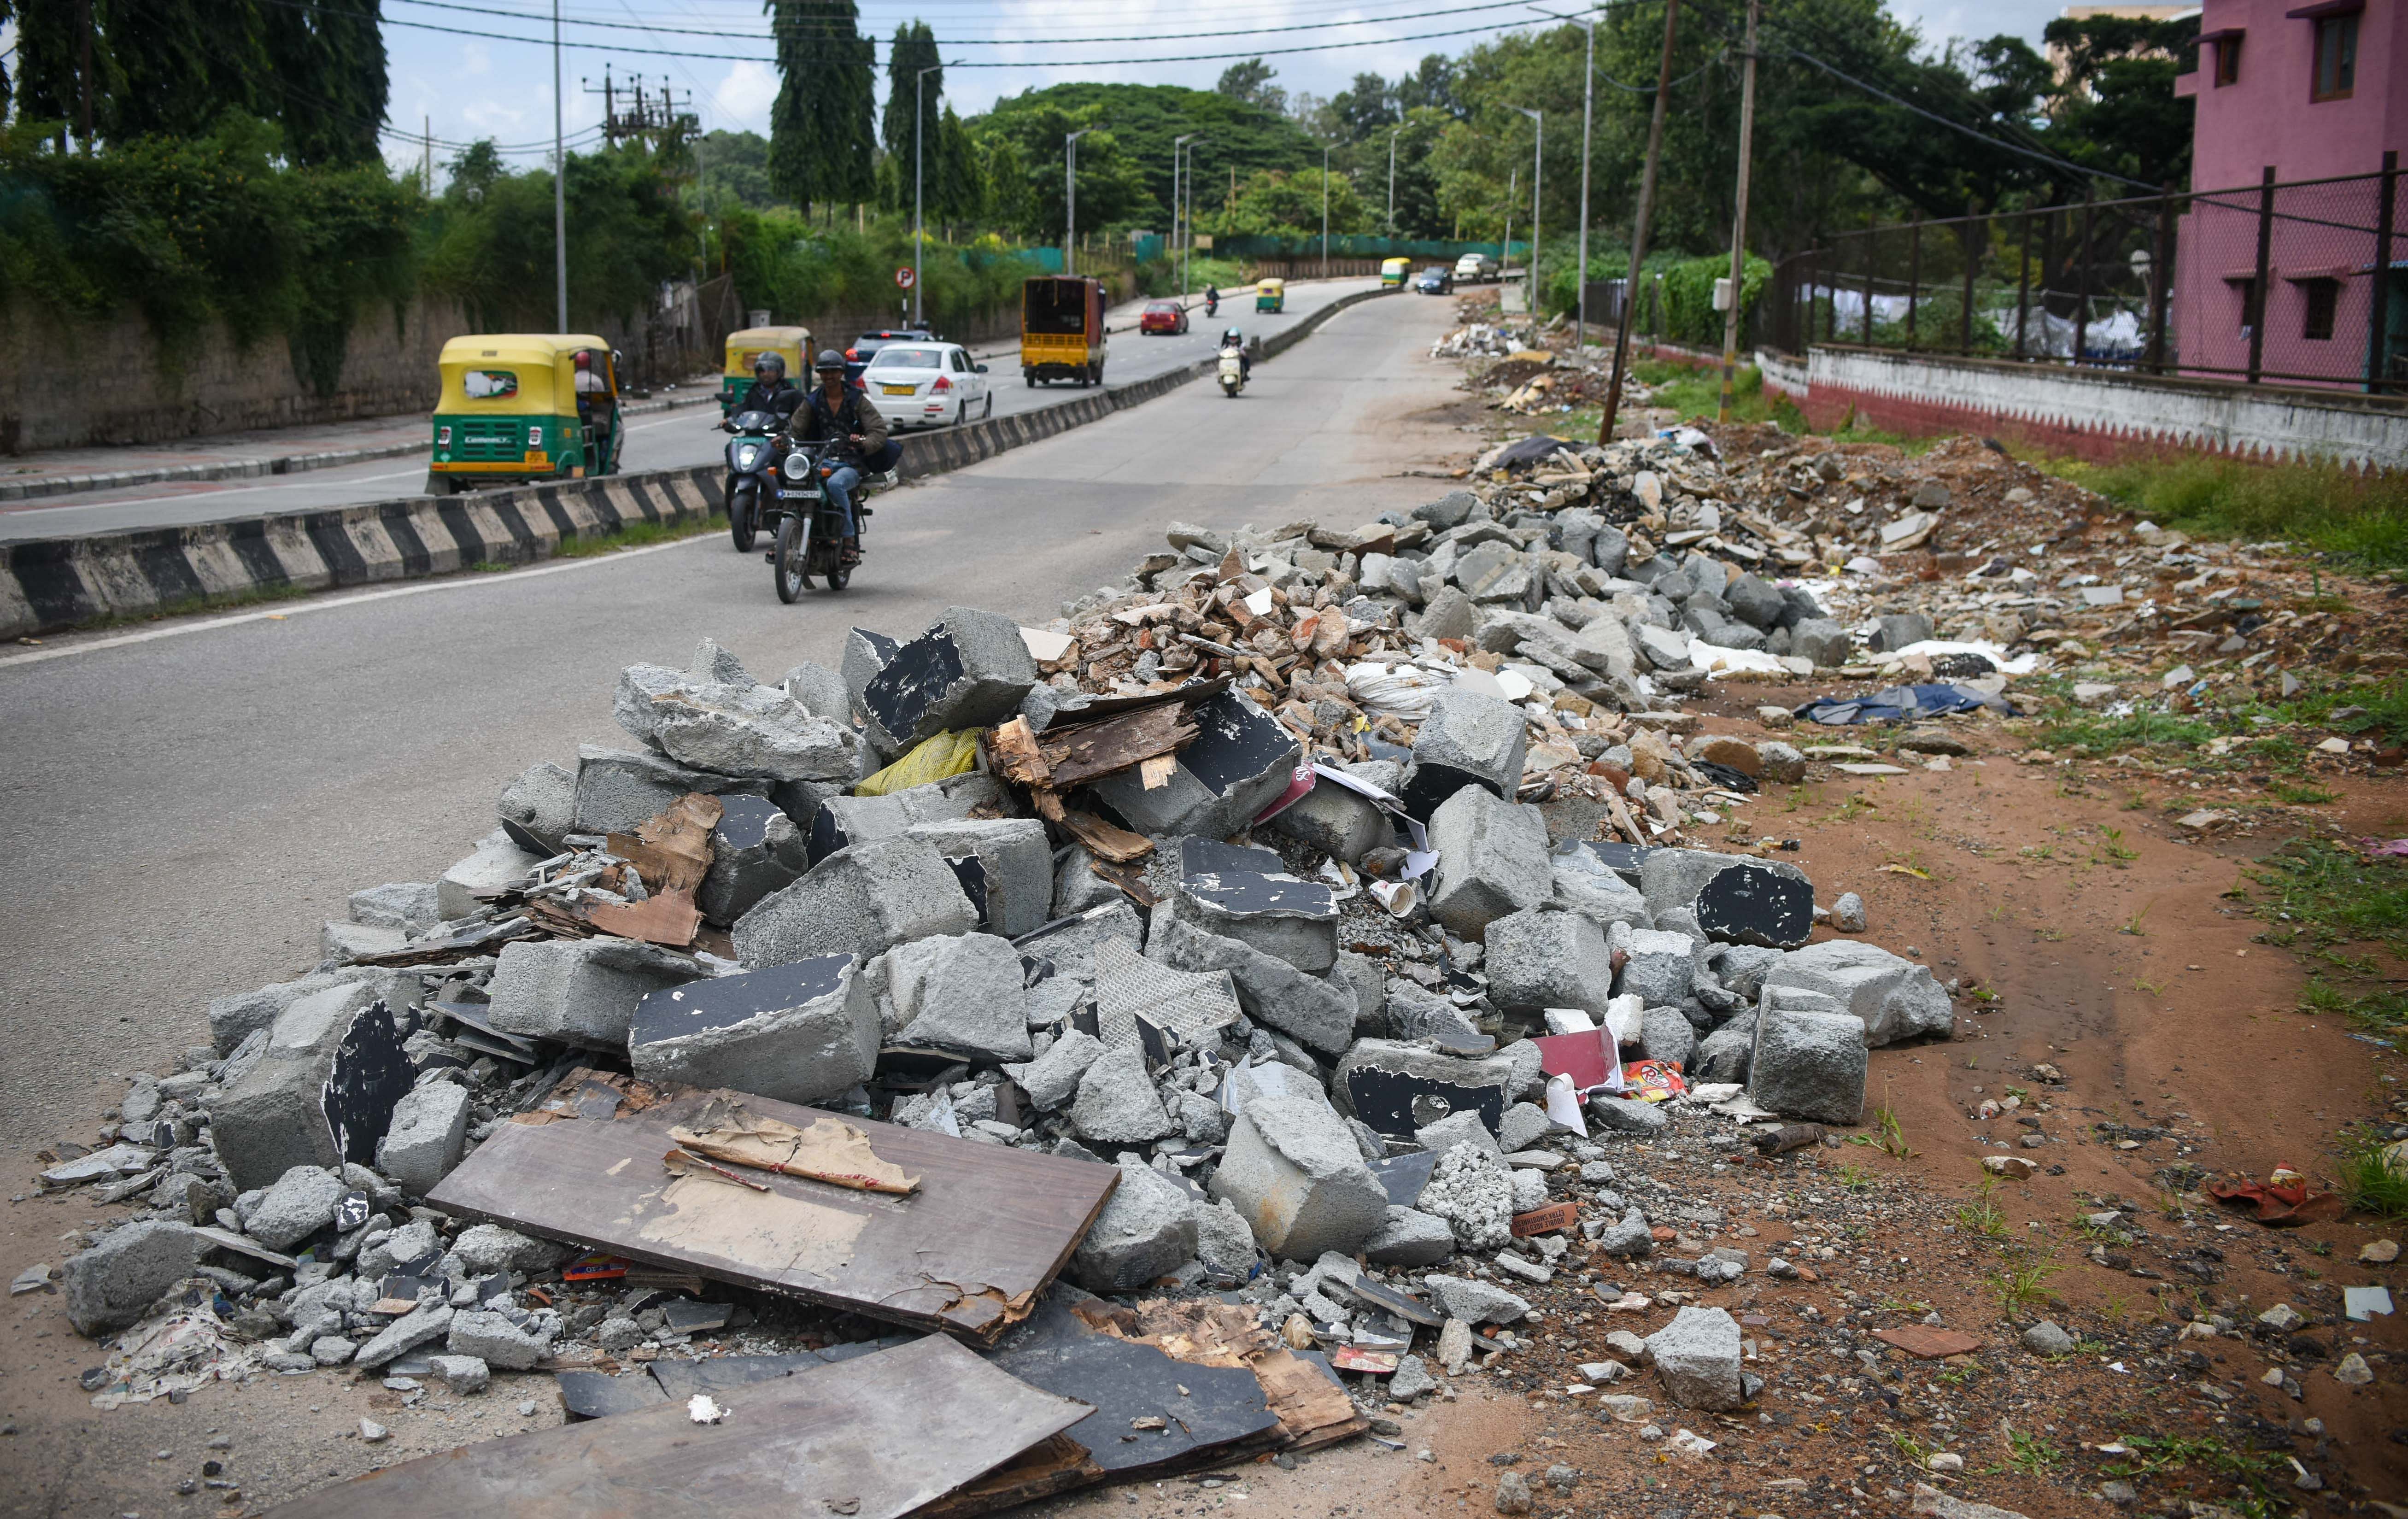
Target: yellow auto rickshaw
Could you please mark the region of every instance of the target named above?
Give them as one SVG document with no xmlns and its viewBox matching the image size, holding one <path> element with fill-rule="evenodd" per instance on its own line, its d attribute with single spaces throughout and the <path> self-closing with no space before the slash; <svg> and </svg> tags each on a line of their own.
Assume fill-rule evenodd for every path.
<svg viewBox="0 0 2408 1519">
<path fill-rule="evenodd" d="M 721 398 L 723 420 L 732 415 L 735 406 L 753 380 L 753 366 L 759 354 L 775 351 L 784 362 L 788 380 L 806 391 L 810 388 L 814 348 L 813 333 L 803 326 L 767 326 L 732 331 L 726 338 Z"/>
<path fill-rule="evenodd" d="M 1392 257 L 1383 260 L 1381 268 L 1381 283 L 1383 288 L 1402 288 L 1406 282 L 1412 260 L 1404 257 Z"/>
<path fill-rule="evenodd" d="M 1027 387 L 1065 378 L 1083 387 L 1102 382 L 1107 353 L 1106 310 L 1109 297 L 1099 280 L 1079 277 L 1037 276 L 1024 281 L 1021 365 Z"/>
<path fill-rule="evenodd" d="M 440 395 L 431 422 L 433 435 L 427 494 L 445 494 L 490 484 L 615 473 L 624 433 L 621 407 L 623 360 L 596 335 L 466 335 L 448 340 L 439 355 Z"/>
<path fill-rule="evenodd" d="M 1256 287 L 1255 308 L 1257 313 L 1279 313 L 1284 310 L 1284 279 L 1276 278 L 1266 278 L 1259 280 Z"/>
</svg>

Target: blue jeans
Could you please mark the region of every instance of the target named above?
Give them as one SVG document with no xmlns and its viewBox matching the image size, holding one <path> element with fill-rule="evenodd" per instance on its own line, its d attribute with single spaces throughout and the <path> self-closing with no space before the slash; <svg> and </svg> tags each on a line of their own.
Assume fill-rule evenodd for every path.
<svg viewBox="0 0 2408 1519">
<path fill-rule="evenodd" d="M 824 479 L 823 487 L 829 500 L 833 503 L 843 524 L 843 537 L 856 537 L 856 525 L 850 494 L 862 480 L 861 471 L 852 465 L 843 465 Z"/>
</svg>

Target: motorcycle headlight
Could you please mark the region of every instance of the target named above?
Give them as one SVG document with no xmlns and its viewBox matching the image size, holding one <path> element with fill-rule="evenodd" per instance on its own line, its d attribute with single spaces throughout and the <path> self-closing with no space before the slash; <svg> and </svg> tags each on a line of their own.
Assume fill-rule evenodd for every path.
<svg viewBox="0 0 2408 1519">
<path fill-rule="evenodd" d="M 798 450 L 789 454 L 782 465 L 782 471 L 788 480 L 799 481 L 809 479 L 811 471 L 811 460 L 808 454 Z"/>
<path fill-rule="evenodd" d="M 757 446 L 741 448 L 738 454 L 738 466 L 739 469 L 748 470 L 752 468 L 760 451 Z"/>
</svg>

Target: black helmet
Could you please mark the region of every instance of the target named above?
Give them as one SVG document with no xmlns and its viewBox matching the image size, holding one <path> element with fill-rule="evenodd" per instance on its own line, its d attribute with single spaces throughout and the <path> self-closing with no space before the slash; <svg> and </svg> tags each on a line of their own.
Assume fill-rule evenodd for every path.
<svg viewBox="0 0 2408 1519">
<path fill-rule="evenodd" d="M 757 378 L 766 371 L 769 377 L 782 379 L 786 373 L 783 356 L 774 351 L 764 351 L 755 356 L 752 366 Z"/>
<path fill-rule="evenodd" d="M 846 365 L 845 356 L 839 351 L 832 349 L 819 351 L 812 366 L 816 372 L 825 372 L 831 370 L 842 371 Z"/>
</svg>

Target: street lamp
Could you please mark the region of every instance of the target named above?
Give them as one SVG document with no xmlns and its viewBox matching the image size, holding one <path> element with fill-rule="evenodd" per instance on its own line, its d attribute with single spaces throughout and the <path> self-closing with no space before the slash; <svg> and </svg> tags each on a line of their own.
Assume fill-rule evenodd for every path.
<svg viewBox="0 0 2408 1519">
<path fill-rule="evenodd" d="M 1099 128 L 1091 126 L 1066 134 L 1066 193 L 1067 211 L 1065 252 L 1066 275 L 1075 275 L 1075 146 L 1077 139 Z"/>
<path fill-rule="evenodd" d="M 1387 211 L 1386 219 L 1388 235 L 1393 238 L 1397 234 L 1395 208 L 1396 145 L 1398 136 L 1404 128 L 1400 126 L 1393 129 L 1390 136 L 1388 175 Z"/>
<path fill-rule="evenodd" d="M 1322 181 L 1322 193 L 1321 279 L 1328 279 L 1328 169 L 1330 148 L 1325 144 Z"/>
<path fill-rule="evenodd" d="M 915 77 L 915 120 L 913 301 L 913 325 L 920 326 L 922 320 L 921 273 L 924 238 L 923 202 L 924 113 L 924 79 L 927 73 L 944 67 L 944 63 L 940 62 L 919 69 Z"/>
<path fill-rule="evenodd" d="M 1203 140 L 1204 134 L 1189 133 L 1174 138 L 1174 162 L 1173 236 L 1178 242 L 1182 285 L 1181 301 L 1183 308 L 1188 292 L 1188 244 L 1192 242 L 1192 229 L 1182 238 L 1182 215 L 1185 208 L 1185 196 L 1193 187 L 1183 176 L 1182 169 L 1187 142 Z"/>
<path fill-rule="evenodd" d="M 1513 108 L 1536 122 L 1534 144 L 1533 211 L 1531 225 L 1532 247 L 1529 264 L 1527 305 L 1528 312 L 1535 323 L 1538 318 L 1538 295 L 1540 239 L 1541 182 L 1543 143 L 1543 114 L 1541 110 L 1517 107 Z"/>
<path fill-rule="evenodd" d="M 1582 155 L 1582 179 L 1576 279 L 1577 288 L 1576 352 L 1584 344 L 1587 240 L 1590 217 L 1590 163 L 1595 77 L 1594 58 L 1595 17 L 1568 17 L 1541 9 L 1541 13 L 1583 25 L 1586 31 Z"/>
</svg>

